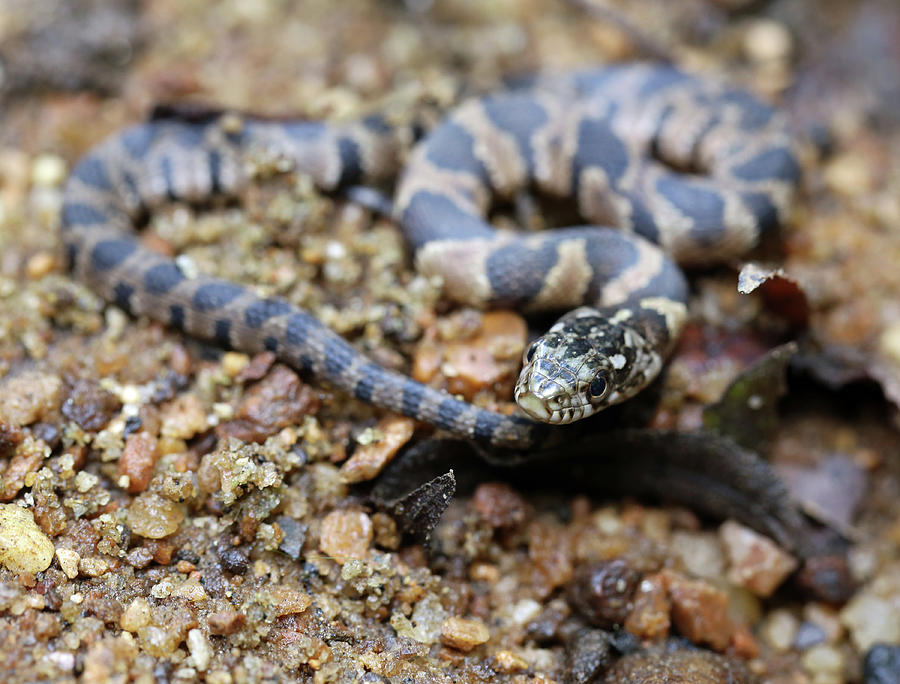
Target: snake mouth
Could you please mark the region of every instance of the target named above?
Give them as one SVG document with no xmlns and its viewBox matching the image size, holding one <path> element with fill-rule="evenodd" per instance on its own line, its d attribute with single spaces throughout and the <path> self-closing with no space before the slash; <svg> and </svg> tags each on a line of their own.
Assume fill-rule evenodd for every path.
<svg viewBox="0 0 900 684">
<path fill-rule="evenodd" d="M 549 410 L 543 401 L 538 397 L 531 393 L 524 393 L 516 397 L 517 402 L 520 408 L 530 417 L 541 422 L 548 423 L 557 423 L 559 419 L 559 412 Z"/>
<path fill-rule="evenodd" d="M 590 413 L 582 406 L 568 407 L 557 409 L 550 409 L 542 398 L 530 392 L 524 392 L 517 395 L 516 400 L 520 408 L 531 418 L 540 422 L 556 425 L 568 424 L 586 417 Z"/>
</svg>

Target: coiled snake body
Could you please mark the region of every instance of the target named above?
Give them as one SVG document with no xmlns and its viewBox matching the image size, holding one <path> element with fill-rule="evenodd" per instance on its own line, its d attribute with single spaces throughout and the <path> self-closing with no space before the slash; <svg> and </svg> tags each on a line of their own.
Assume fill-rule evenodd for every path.
<svg viewBox="0 0 900 684">
<path fill-rule="evenodd" d="M 688 286 L 677 264 L 707 263 L 739 255 L 755 245 L 763 233 L 777 226 L 788 209 L 799 172 L 787 126 L 777 113 L 746 93 L 663 66 L 636 64 L 597 69 L 531 83 L 528 87 L 472 100 L 459 106 L 418 144 L 402 171 L 395 195 L 395 215 L 412 246 L 419 271 L 442 277 L 446 294 L 461 303 L 570 311 L 525 351 L 525 365 L 516 387 L 517 403 L 531 418 L 550 423 L 568 423 L 636 394 L 656 376 L 684 324 Z M 529 418 L 486 411 L 377 365 L 309 314 L 278 298 L 262 298 L 240 285 L 202 275 L 188 277 L 172 259 L 142 247 L 131 229 L 136 215 L 168 200 L 201 200 L 214 193 L 233 194 L 248 182 L 243 162 L 254 151 L 278 152 L 327 191 L 366 179 L 392 178 L 397 172 L 397 147 L 392 130 L 376 117 L 347 125 L 245 118 L 237 126 L 213 116 L 199 120 L 161 119 L 138 125 L 97 146 L 76 165 L 66 186 L 62 215 L 63 239 L 73 272 L 104 297 L 130 313 L 148 315 L 185 332 L 250 352 L 272 350 L 282 360 L 333 384 L 360 399 L 426 422 L 455 434 L 500 446 L 528 447 L 547 431 Z M 576 198 L 581 215 L 592 224 L 527 235 L 493 229 L 485 218 L 494 198 L 509 196 L 530 185 L 549 195 Z"/>
</svg>

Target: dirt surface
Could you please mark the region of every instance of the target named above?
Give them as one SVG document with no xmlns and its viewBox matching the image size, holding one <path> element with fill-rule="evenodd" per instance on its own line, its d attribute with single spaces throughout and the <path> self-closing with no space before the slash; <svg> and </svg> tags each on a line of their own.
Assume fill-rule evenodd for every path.
<svg viewBox="0 0 900 684">
<path fill-rule="evenodd" d="M 632 0 L 628 2 L 516 0 L 377 0 L 81 2 L 0 2 L 0 666 L 10 682 L 41 681 L 581 682 L 616 681 L 831 683 L 900 681 L 900 237 L 900 9 L 891 1 Z M 687 69 L 729 79 L 786 108 L 803 143 L 804 185 L 794 218 L 778 239 L 746 259 L 762 265 L 743 277 L 765 283 L 748 295 L 737 292 L 740 263 L 692 274 L 691 323 L 663 382 L 609 422 L 655 431 L 629 442 L 640 468 L 663 434 L 736 441 L 758 462 L 754 476 L 722 483 L 720 468 L 691 466 L 668 485 L 628 487 L 611 492 L 561 459 L 536 486 L 499 469 L 483 477 L 400 478 L 388 496 L 370 492 L 366 481 L 411 457 L 437 451 L 429 427 L 378 412 L 274 362 L 206 345 L 108 306 L 65 273 L 57 232 L 62 183 L 80 154 L 164 102 L 191 102 L 269 114 L 344 119 L 379 111 L 411 137 L 464 97 L 497 88 L 509 75 L 648 57 L 667 58 Z M 538 324 L 514 313 L 462 311 L 441 299 L 439 285 L 415 274 L 397 226 L 346 198 L 319 194 L 300 170 L 261 178 L 232 203 L 168 207 L 150 217 L 142 239 L 160 251 L 183 254 L 194 266 L 303 305 L 381 363 L 490 407 L 508 411 L 520 352 Z M 499 225 L 553 223 L 554 208 L 527 195 L 495 216 Z M 762 471 L 784 483 L 756 499 L 733 499 Z M 757 520 L 769 497 L 795 517 Z M 576 449 L 601 454 L 606 441 L 600 428 Z M 694 442 L 671 437 L 668 449 L 684 451 Z"/>
</svg>

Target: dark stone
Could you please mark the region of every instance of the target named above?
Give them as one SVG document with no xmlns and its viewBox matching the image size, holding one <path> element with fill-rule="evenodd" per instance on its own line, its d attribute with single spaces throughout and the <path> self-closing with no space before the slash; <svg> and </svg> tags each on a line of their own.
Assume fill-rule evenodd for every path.
<svg viewBox="0 0 900 684">
<path fill-rule="evenodd" d="M 623 624 L 632 607 L 631 599 L 638 585 L 641 575 L 621 558 L 578 567 L 569 589 L 568 598 L 570 605 L 592 623 L 605 628 Z"/>
<path fill-rule="evenodd" d="M 593 681 L 607 670 L 611 664 L 613 659 L 607 633 L 601 630 L 589 629 L 583 629 L 575 633 L 567 645 L 565 681 L 569 684 L 581 684 Z"/>
<path fill-rule="evenodd" d="M 223 569 L 234 575 L 242 575 L 247 572 L 249 565 L 249 558 L 246 551 L 238 547 L 232 546 L 227 540 L 218 545 L 217 553 L 218 558 Z"/>
<path fill-rule="evenodd" d="M 865 657 L 864 664 L 863 684 L 900 684 L 900 645 L 876 644 L 870 648 Z"/>
<path fill-rule="evenodd" d="M 295 561 L 299 560 L 301 554 L 307 531 L 307 526 L 287 516 L 282 515 L 276 518 L 276 522 L 284 533 L 284 537 L 279 546 L 279 550 Z"/>
</svg>

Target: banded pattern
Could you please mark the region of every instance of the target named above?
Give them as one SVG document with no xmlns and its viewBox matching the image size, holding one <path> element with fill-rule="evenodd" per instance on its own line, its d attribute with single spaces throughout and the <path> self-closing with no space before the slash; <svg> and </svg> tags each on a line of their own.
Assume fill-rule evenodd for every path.
<svg viewBox="0 0 900 684">
<path fill-rule="evenodd" d="M 530 310 L 578 310 L 565 316 L 528 350 L 516 391 L 517 402 L 532 418 L 551 423 L 570 423 L 636 394 L 656 376 L 680 331 L 686 314 L 687 286 L 676 264 L 707 264 L 738 256 L 757 244 L 762 234 L 775 228 L 788 212 L 800 170 L 784 118 L 745 92 L 691 76 L 667 66 L 632 64 L 537 79 L 526 89 L 489 96 L 462 104 L 415 150 L 402 175 L 396 194 L 396 215 L 416 251 L 417 270 L 443 279 L 449 297 L 475 306 L 510 305 Z M 515 234 L 494 230 L 484 218 L 496 198 L 508 198 L 531 184 L 546 195 L 575 198 L 581 215 L 594 224 L 537 235 Z"/>
<path fill-rule="evenodd" d="M 462 104 L 415 149 L 397 188 L 394 210 L 415 251 L 418 269 L 443 278 L 448 296 L 475 305 L 510 304 L 528 309 L 573 309 L 528 350 L 516 397 L 527 414 L 547 422 L 569 422 L 636 393 L 656 376 L 684 321 L 687 287 L 680 269 L 650 239 L 687 264 L 725 258 L 751 247 L 787 210 L 798 170 L 780 117 L 748 95 L 691 77 L 668 67 L 629 64 L 533 83 L 529 89 L 490 96 Z M 240 118 L 231 116 L 157 119 L 125 131 L 91 151 L 76 165 L 66 186 L 62 212 L 63 240 L 73 272 L 108 300 L 127 311 L 150 316 L 188 333 L 250 352 L 270 349 L 282 360 L 331 383 L 358 398 L 432 424 L 458 435 L 519 449 L 536 443 L 547 430 L 526 418 L 488 412 L 377 365 L 310 315 L 277 298 L 264 299 L 231 282 L 184 273 L 174 260 L 143 248 L 131 229 L 137 215 L 171 200 L 198 201 L 214 194 L 233 194 L 248 182 L 244 163 L 256 153 L 283 158 L 328 191 L 367 179 L 386 179 L 396 175 L 398 151 L 393 132 L 377 117 L 347 125 Z M 484 219 L 494 197 L 509 196 L 529 184 L 552 195 L 576 197 L 585 219 L 623 229 L 582 226 L 536 235 L 516 235 L 494 230 Z"/>
</svg>

